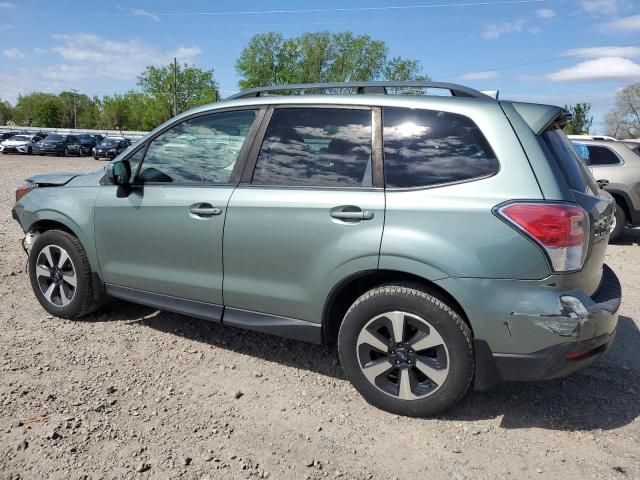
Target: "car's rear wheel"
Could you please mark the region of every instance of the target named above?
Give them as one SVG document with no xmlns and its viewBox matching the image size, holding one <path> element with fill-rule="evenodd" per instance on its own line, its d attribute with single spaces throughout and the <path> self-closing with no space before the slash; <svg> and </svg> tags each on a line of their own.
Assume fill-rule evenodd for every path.
<svg viewBox="0 0 640 480">
<path fill-rule="evenodd" d="M 32 288 L 39 302 L 48 313 L 61 318 L 76 319 L 94 311 L 100 305 L 94 301 L 91 268 L 85 251 L 77 238 L 66 232 L 58 230 L 50 230 L 38 236 L 29 255 L 29 271 Z"/>
<path fill-rule="evenodd" d="M 27 150 L 27 154 L 30 155 L 32 155 L 33 151 L 31 146 L 29 146 Z"/>
<path fill-rule="evenodd" d="M 623 208 L 616 202 L 615 207 L 615 213 L 614 217 L 613 222 L 610 228 L 610 232 L 609 241 L 614 242 L 619 239 L 623 232 L 626 224 L 626 216 Z"/>
<path fill-rule="evenodd" d="M 441 300 L 421 289 L 398 285 L 390 285 L 376 288 L 362 295 L 349 309 L 339 330 L 338 350 L 342 366 L 353 385 L 370 404 L 396 414 L 414 416 L 427 416 L 436 414 L 449 408 L 465 395 L 472 381 L 475 366 L 470 329 L 460 316 Z"/>
</svg>

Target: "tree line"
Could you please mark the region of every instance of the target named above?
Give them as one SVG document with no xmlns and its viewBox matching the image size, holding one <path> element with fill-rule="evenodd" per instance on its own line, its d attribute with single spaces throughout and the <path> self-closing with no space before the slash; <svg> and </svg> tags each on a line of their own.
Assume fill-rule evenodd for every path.
<svg viewBox="0 0 640 480">
<path fill-rule="evenodd" d="M 149 65 L 138 77 L 136 88 L 122 94 L 107 95 L 102 97 L 67 91 L 56 94 L 34 92 L 19 96 L 14 106 L 0 99 L 0 124 L 5 125 L 91 129 L 150 130 L 176 114 L 197 106 L 218 101 L 221 95 L 212 70 L 204 70 L 188 64 L 172 65 L 158 67 Z M 419 61 L 390 56 L 385 42 L 375 40 L 366 35 L 355 35 L 349 32 L 341 33 L 318 32 L 304 34 L 298 37 L 286 38 L 277 33 L 266 33 L 253 36 L 237 60 L 235 67 L 240 79 L 239 84 L 242 89 L 258 86 L 295 83 L 389 79 L 394 80 L 426 80 Z"/>
<path fill-rule="evenodd" d="M 197 106 L 218 101 L 221 95 L 212 70 L 204 70 L 185 63 L 181 65 L 149 66 L 138 76 L 136 88 L 125 93 L 97 97 L 66 90 L 58 94 L 35 92 L 19 96 L 15 104 L 0 100 L 0 125 L 7 125 L 91 129 L 151 130 L 176 114 Z M 253 36 L 237 60 L 235 66 L 241 89 L 270 85 L 281 85 L 295 83 L 336 82 L 381 80 L 412 81 L 429 80 L 419 61 L 390 55 L 386 42 L 373 39 L 367 35 L 355 35 L 350 32 L 337 33 L 323 32 L 306 33 L 297 37 L 287 38 L 278 33 L 269 32 Z M 640 137 L 640 82 L 618 92 L 615 109 L 606 117 L 606 134 L 620 138 Z M 593 119 L 589 116 L 590 106 L 587 102 L 565 107 L 573 112 L 573 121 L 564 128 L 567 133 L 588 133 Z"/>
</svg>

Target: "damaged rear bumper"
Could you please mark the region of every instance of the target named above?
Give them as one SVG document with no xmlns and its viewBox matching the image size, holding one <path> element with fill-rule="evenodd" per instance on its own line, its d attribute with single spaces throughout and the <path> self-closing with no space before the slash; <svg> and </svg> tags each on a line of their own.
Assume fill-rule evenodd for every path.
<svg viewBox="0 0 640 480">
<path fill-rule="evenodd" d="M 571 289 L 552 281 L 542 282 L 514 281 L 478 281 L 472 294 L 467 294 L 469 285 L 460 290 L 463 308 L 468 312 L 475 339 L 476 373 L 475 388 L 481 391 L 504 381 L 532 381 L 550 379 L 570 374 L 587 366 L 608 349 L 614 339 L 618 320 L 617 313 L 621 303 L 621 287 L 619 279 L 608 266 L 604 264 L 600 285 L 596 293 L 590 296 L 580 289 Z M 484 299 L 482 307 L 477 306 L 478 299 Z M 467 302 L 475 301 L 476 305 L 467 306 Z M 450 292 L 456 297 L 455 288 Z"/>
</svg>

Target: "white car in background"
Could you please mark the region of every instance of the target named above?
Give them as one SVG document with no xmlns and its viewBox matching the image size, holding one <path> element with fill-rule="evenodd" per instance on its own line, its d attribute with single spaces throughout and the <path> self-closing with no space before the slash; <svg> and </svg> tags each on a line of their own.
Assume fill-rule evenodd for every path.
<svg viewBox="0 0 640 480">
<path fill-rule="evenodd" d="M 10 153 L 32 154 L 34 147 L 37 142 L 41 141 L 41 137 L 35 135 L 25 134 L 18 134 L 0 143 L 0 150 L 3 154 Z"/>
</svg>

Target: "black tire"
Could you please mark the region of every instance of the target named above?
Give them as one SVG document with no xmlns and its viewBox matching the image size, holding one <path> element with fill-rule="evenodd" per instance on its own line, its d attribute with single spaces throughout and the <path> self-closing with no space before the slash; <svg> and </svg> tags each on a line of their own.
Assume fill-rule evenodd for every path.
<svg viewBox="0 0 640 480">
<path fill-rule="evenodd" d="M 27 152 L 28 155 L 32 155 L 32 147 L 29 146 Z"/>
<path fill-rule="evenodd" d="M 29 274 L 32 288 L 39 302 L 48 313 L 57 317 L 69 319 L 77 319 L 94 311 L 101 306 L 94 300 L 91 268 L 85 251 L 78 239 L 69 233 L 59 230 L 49 230 L 38 236 L 29 255 Z M 50 248 L 54 258 L 56 249 L 63 249 L 69 256 L 71 263 L 71 272 L 75 271 L 76 284 L 70 302 L 63 306 L 61 300 L 59 304 L 55 304 L 47 298 L 43 289 L 52 284 L 47 281 L 45 276 L 38 276 L 36 272 L 39 257 L 45 248 Z M 61 285 L 58 290 L 58 298 L 61 299 L 62 294 Z M 53 259 L 53 264 L 57 263 L 58 257 Z M 67 292 L 70 290 L 67 285 Z"/>
<path fill-rule="evenodd" d="M 623 208 L 616 202 L 615 207 L 615 226 L 610 233 L 609 241 L 614 242 L 620 238 L 624 231 L 625 226 L 627 221 L 625 213 Z"/>
<path fill-rule="evenodd" d="M 95 155 L 93 156 L 94 160 L 99 160 L 99 157 Z"/>
<path fill-rule="evenodd" d="M 372 405 L 392 413 L 409 416 L 431 416 L 446 410 L 465 396 L 472 382 L 475 366 L 471 330 L 461 317 L 443 301 L 418 287 L 398 285 L 387 285 L 370 290 L 357 299 L 347 312 L 341 325 L 338 338 L 338 351 L 343 369 L 358 392 Z M 446 348 L 446 377 L 434 391 L 416 399 L 406 400 L 396 395 L 386 392 L 367 379 L 360 364 L 358 340 L 360 333 L 377 318 L 394 311 L 401 311 L 426 320 L 430 328 L 434 328 L 443 341 Z M 392 366 L 391 375 L 383 374 L 385 383 L 397 372 L 397 390 L 400 391 L 400 369 Z M 425 359 L 414 352 L 414 359 Z M 425 350 L 422 355 L 429 354 L 430 350 Z M 427 376 L 426 385 L 431 383 Z M 397 358 L 388 355 L 388 359 Z M 405 335 L 411 334 L 403 330 Z M 405 345 L 411 344 L 409 339 Z"/>
</svg>

